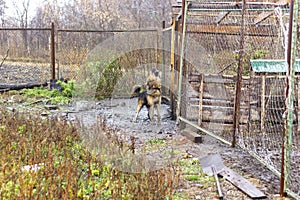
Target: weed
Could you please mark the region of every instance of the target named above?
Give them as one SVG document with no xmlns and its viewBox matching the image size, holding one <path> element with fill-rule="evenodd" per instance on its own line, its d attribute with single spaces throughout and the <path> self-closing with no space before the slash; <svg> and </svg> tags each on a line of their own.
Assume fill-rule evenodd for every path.
<svg viewBox="0 0 300 200">
<path fill-rule="evenodd" d="M 75 84 L 74 80 L 72 80 L 67 83 L 61 81 L 57 81 L 57 85 L 58 83 L 61 87 L 62 89 L 60 92 L 58 89 L 48 90 L 43 87 L 38 87 L 31 89 L 24 89 L 20 91 L 20 94 L 26 98 L 29 99 L 27 103 L 31 104 L 30 103 L 35 101 L 39 99 L 43 99 L 44 102 L 49 102 L 52 104 L 57 104 L 61 105 L 69 103 L 71 98 L 73 95 L 75 88 Z"/>
<path fill-rule="evenodd" d="M 30 115 L 13 112 L 13 113 L 0 108 L 0 120 L 2 123 L 0 127 L 0 158 L 0 199 L 171 199 L 177 187 L 180 173 L 174 167 L 170 167 L 145 173 L 129 173 L 117 170 L 104 162 L 87 148 L 81 139 L 80 135 L 76 127 L 65 121 L 53 118 L 49 119 L 42 119 L 31 113 Z M 116 136 L 116 131 L 103 123 L 101 125 L 102 129 L 119 148 L 129 148 L 126 143 Z M 35 170 L 21 170 L 25 166 L 42 166 Z"/>
</svg>

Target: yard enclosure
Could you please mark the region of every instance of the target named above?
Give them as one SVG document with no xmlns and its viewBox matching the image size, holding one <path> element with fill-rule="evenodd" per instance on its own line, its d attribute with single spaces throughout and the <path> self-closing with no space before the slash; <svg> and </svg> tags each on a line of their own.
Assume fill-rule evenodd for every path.
<svg viewBox="0 0 300 200">
<path fill-rule="evenodd" d="M 49 81 L 50 77 L 85 80 L 78 71 L 85 67 L 85 59 L 98 44 L 107 47 L 97 51 L 113 57 L 120 46 L 124 54 L 117 54 L 116 58 L 112 60 L 112 65 L 104 65 L 97 73 L 101 74 L 108 67 L 121 67 L 123 80 L 118 80 L 119 85 L 113 88 L 115 97 L 128 97 L 131 86 L 138 82 L 142 82 L 154 66 L 162 72 L 161 76 L 164 87 L 164 95 L 170 96 L 174 114 L 180 110 L 181 117 L 231 143 L 234 138 L 236 143 L 269 167 L 275 174 L 280 175 L 281 161 L 282 137 L 284 122 L 285 91 L 286 87 L 285 73 L 272 74 L 268 73 L 254 74 L 251 67 L 250 60 L 255 59 L 284 60 L 285 48 L 283 44 L 283 28 L 281 22 L 288 23 L 289 4 L 285 1 L 261 4 L 248 2 L 244 15 L 240 2 L 234 4 L 226 2 L 220 5 L 213 1 L 188 1 L 187 11 L 182 4 L 174 5 L 172 22 L 164 25 L 162 30 L 109 30 L 105 31 L 91 30 L 55 30 L 55 43 L 49 42 L 51 28 L 41 29 L 1 29 L 2 47 L 1 54 L 3 58 L 9 48 L 9 61 L 25 61 L 32 57 L 35 73 L 21 70 L 21 66 L 12 75 L 19 77 L 22 84 L 21 77 L 40 78 L 40 81 Z M 300 97 L 299 86 L 299 75 L 295 80 L 295 93 L 293 127 L 293 138 L 291 147 L 290 174 L 288 178 L 288 188 L 299 197 L 299 162 L 300 158 L 299 121 L 299 110 L 298 101 Z M 32 32 L 31 48 L 26 48 L 21 36 L 24 31 Z M 238 134 L 234 135 L 235 109 L 236 102 L 240 103 Z M 0 73 L 1 82 L 9 83 L 13 79 L 10 74 Z M 120 35 L 125 35 L 130 31 L 135 41 L 117 40 Z M 55 46 L 55 59 L 51 58 L 49 51 L 49 46 Z M 237 98 L 237 83 L 240 84 L 241 98 Z M 123 46 L 133 46 L 136 42 L 138 47 L 132 50 Z M 238 67 L 242 67 L 242 75 L 238 77 Z M 111 72 L 107 70 L 105 78 L 110 78 Z M 9 68 L 10 62 L 4 62 L 5 67 Z M 179 84 L 179 79 L 183 77 L 183 85 Z M 179 106 L 176 105 L 181 98 Z M 107 40 L 109 45 L 105 46 Z M 38 73 L 36 77 L 31 76 Z M 105 88 L 110 88 L 103 84 Z"/>
</svg>

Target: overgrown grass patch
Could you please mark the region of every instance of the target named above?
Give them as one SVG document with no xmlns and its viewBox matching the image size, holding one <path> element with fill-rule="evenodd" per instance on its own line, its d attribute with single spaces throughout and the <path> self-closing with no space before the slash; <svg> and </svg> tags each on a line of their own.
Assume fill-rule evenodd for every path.
<svg viewBox="0 0 300 200">
<path fill-rule="evenodd" d="M 67 83 L 66 83 L 62 81 L 57 81 L 57 84 L 61 86 L 61 90 L 57 89 L 48 90 L 43 87 L 38 87 L 31 89 L 23 89 L 18 93 L 21 95 L 25 98 L 27 99 L 27 103 L 31 103 L 38 100 L 42 100 L 45 103 L 56 104 L 61 105 L 70 103 L 71 97 L 73 96 L 74 90 L 74 84 L 75 84 L 74 80 L 72 80 Z"/>
<path fill-rule="evenodd" d="M 183 159 L 179 160 L 179 165 L 181 168 L 183 177 L 187 180 L 196 182 L 200 184 L 213 184 L 214 180 L 213 176 L 210 176 L 204 173 L 200 164 L 200 162 L 198 158 L 193 158 L 191 159 Z"/>
<path fill-rule="evenodd" d="M 0 154 L 1 158 L 0 163 L 0 199 L 171 199 L 177 187 L 180 173 L 173 167 L 168 167 L 158 170 L 148 172 L 134 173 L 119 171 L 103 161 L 89 150 L 83 142 L 77 128 L 66 121 L 60 120 L 55 118 L 49 119 L 42 119 L 31 113 L 31 115 L 17 113 L 0 109 L 0 119 L 1 123 L 0 128 Z M 106 125 L 102 124 L 101 126 L 103 130 L 109 129 Z M 35 165 L 39 168 L 34 170 Z M 110 130 L 110 134 L 115 134 Z"/>
</svg>

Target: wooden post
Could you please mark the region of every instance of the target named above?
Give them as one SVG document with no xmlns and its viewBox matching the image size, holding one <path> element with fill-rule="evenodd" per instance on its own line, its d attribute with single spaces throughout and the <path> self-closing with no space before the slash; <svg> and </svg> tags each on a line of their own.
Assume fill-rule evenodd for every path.
<svg viewBox="0 0 300 200">
<path fill-rule="evenodd" d="M 49 80 L 55 80 L 55 29 L 53 21 L 51 24 L 50 44 L 50 52 L 51 56 L 50 54 L 51 60 L 51 79 Z"/>
<path fill-rule="evenodd" d="M 202 115 L 203 109 L 203 88 L 204 80 L 204 76 L 202 73 L 199 77 L 199 84 L 200 82 L 199 89 L 199 115 L 198 124 L 200 127 L 202 123 L 203 113 Z"/>
<path fill-rule="evenodd" d="M 242 15 L 240 33 L 241 37 L 240 39 L 240 43 L 238 61 L 238 69 L 236 82 L 235 93 L 234 109 L 233 124 L 234 132 L 233 130 L 232 143 L 232 147 L 235 147 L 236 143 L 236 139 L 237 135 L 239 132 L 240 112 L 240 107 L 242 84 L 242 72 L 244 51 L 244 47 L 245 27 L 244 28 L 245 24 L 246 4 L 246 0 L 242 0 Z"/>
<path fill-rule="evenodd" d="M 166 69 L 165 56 L 165 30 L 164 32 L 165 26 L 165 21 L 162 21 L 162 83 L 163 85 L 162 90 L 162 94 L 165 95 L 166 95 L 166 71 L 165 67 Z"/>
<path fill-rule="evenodd" d="M 172 24 L 171 41 L 171 74 L 170 87 L 171 105 L 172 115 L 172 119 L 175 120 L 176 118 L 176 112 L 175 110 L 176 106 L 174 94 L 175 92 L 175 79 L 174 81 L 175 73 L 175 53 L 176 35 L 177 33 L 175 32 L 176 28 L 176 20 L 174 16 L 172 19 Z"/>
<path fill-rule="evenodd" d="M 264 127 L 265 123 L 265 98 L 266 82 L 266 77 L 267 76 L 263 75 L 261 77 L 261 132 L 264 132 L 265 130 L 265 125 Z"/>
</svg>

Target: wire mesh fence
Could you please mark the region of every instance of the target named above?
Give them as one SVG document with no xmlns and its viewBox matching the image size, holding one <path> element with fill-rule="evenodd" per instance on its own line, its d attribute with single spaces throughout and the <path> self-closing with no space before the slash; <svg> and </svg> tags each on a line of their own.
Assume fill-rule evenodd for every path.
<svg viewBox="0 0 300 200">
<path fill-rule="evenodd" d="M 286 59 L 287 26 L 289 18 L 289 7 L 284 5 L 269 3 L 264 4 L 246 3 L 245 13 L 242 17 L 242 5 L 235 2 L 226 2 L 186 1 L 187 12 L 183 13 L 180 9 L 174 12 L 175 16 L 181 16 L 183 26 L 185 26 L 186 42 L 181 35 L 180 43 L 183 41 L 185 66 L 188 70 L 187 81 L 194 92 L 185 89 L 183 95 L 188 97 L 183 99 L 181 109 L 186 111 L 190 107 L 194 108 L 196 114 L 182 112 L 180 116 L 191 123 L 194 127 L 199 126 L 216 137 L 232 143 L 234 130 L 234 109 L 235 101 L 240 101 L 239 131 L 235 138 L 239 146 L 245 149 L 267 166 L 279 176 L 281 170 L 282 162 L 281 152 L 284 144 L 283 140 L 284 126 L 284 115 L 287 83 L 284 72 L 278 70 L 272 71 L 272 66 L 259 73 L 252 68 L 251 60 L 259 60 L 263 62 L 269 60 L 282 60 Z M 293 196 L 299 198 L 299 185 L 296 176 L 299 180 L 299 170 L 297 170 L 297 155 L 299 155 L 298 143 L 298 97 L 297 94 L 294 103 L 293 145 L 290 152 L 291 160 L 286 157 L 283 162 L 291 168 L 288 177 L 288 189 Z M 242 55 L 241 62 L 242 71 L 241 96 L 237 99 L 236 79 L 239 55 Z M 195 51 L 193 45 L 203 47 L 204 51 Z M 190 62 L 195 57 L 199 62 Z M 244 31 L 244 41 L 240 40 Z M 243 49 L 239 48 L 242 41 Z"/>
<path fill-rule="evenodd" d="M 240 6 L 226 2 L 222 5 L 216 3 L 203 1 L 190 3 L 186 17 L 186 37 L 183 41 L 184 34 L 183 27 L 175 20 L 181 17 L 181 8 L 174 11 L 174 17 L 171 27 L 160 32 L 156 30 L 108 31 L 74 30 L 57 30 L 55 39 L 56 55 L 56 78 L 74 79 L 79 82 L 91 82 L 93 93 L 100 92 L 102 97 L 111 96 L 116 98 L 129 97 L 133 85 L 138 83 L 143 84 L 153 68 L 160 69 L 165 95 L 170 96 L 172 107 L 175 111 L 177 101 L 181 95 L 180 116 L 230 144 L 233 138 L 234 108 L 236 96 L 236 75 L 239 53 L 243 51 L 242 65 L 243 73 L 240 104 L 241 103 L 239 126 L 239 131 L 236 139 L 238 144 L 271 168 L 275 173 L 279 174 L 281 165 L 282 134 L 284 130 L 283 115 L 285 103 L 285 92 L 286 86 L 285 73 L 279 72 L 254 72 L 250 60 L 265 59 L 270 60 L 285 59 L 285 33 L 289 10 L 287 6 L 271 4 L 247 4 L 244 25 L 245 34 L 244 49 L 240 49 L 241 35 L 240 35 L 242 19 Z M 1 29 L 1 45 L 0 54 L 3 58 L 9 55 L 0 69 L 0 83 L 18 83 L 38 81 L 47 81 L 51 78 L 50 29 Z M 290 172 L 288 180 L 288 189 L 299 197 L 299 159 L 300 155 L 299 124 L 299 113 L 298 101 L 300 97 L 298 77 L 296 84 L 293 137 L 290 155 Z M 179 91 L 180 75 L 180 59 L 182 47 L 184 48 L 183 88 Z M 85 92 L 90 92 L 84 87 Z M 101 86 L 96 89 L 95 85 Z"/>
<path fill-rule="evenodd" d="M 49 47 L 50 45 L 49 41 L 50 35 L 50 29 L 47 28 L 43 29 L 26 29 L 28 30 L 13 28 L 1 28 L 0 32 L 1 38 L 1 47 L 0 52 L 1 58 L 5 59 L 5 62 L 2 63 L 0 77 L 1 83 L 10 83 L 43 82 L 50 79 L 50 75 L 49 69 L 50 61 Z"/>
</svg>

